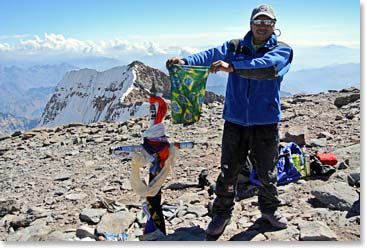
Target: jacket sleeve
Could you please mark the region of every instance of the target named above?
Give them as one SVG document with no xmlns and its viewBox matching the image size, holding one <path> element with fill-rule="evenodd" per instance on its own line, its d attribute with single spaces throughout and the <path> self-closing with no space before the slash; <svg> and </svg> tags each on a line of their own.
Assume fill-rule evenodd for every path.
<svg viewBox="0 0 367 248">
<path fill-rule="evenodd" d="M 229 46 L 229 42 L 230 41 L 226 42 L 221 46 L 220 46 L 203 51 L 189 56 L 182 59 L 183 60 L 184 60 L 187 65 L 204 66 L 209 66 L 214 62 L 218 60 L 225 60 L 227 56 L 227 51 Z"/>
<path fill-rule="evenodd" d="M 271 80 L 275 79 L 279 77 L 283 77 L 288 71 L 292 60 L 293 52 L 291 48 L 287 46 L 278 46 L 266 53 L 261 57 L 248 60 L 235 61 L 231 62 L 234 68 L 234 73 L 246 78 L 254 79 Z"/>
</svg>

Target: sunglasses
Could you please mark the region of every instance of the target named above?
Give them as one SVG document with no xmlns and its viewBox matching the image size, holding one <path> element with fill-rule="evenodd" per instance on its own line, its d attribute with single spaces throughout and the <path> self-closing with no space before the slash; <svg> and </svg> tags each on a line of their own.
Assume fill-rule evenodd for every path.
<svg viewBox="0 0 367 248">
<path fill-rule="evenodd" d="M 272 26 L 277 22 L 273 20 L 254 20 L 253 19 L 252 24 L 257 25 L 261 25 Z"/>
</svg>

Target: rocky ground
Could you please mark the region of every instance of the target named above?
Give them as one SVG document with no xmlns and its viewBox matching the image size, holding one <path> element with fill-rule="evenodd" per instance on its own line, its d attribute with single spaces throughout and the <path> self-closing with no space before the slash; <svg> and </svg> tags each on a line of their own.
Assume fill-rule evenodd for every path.
<svg viewBox="0 0 367 248">
<path fill-rule="evenodd" d="M 223 121 L 221 117 L 223 105 L 219 103 L 212 103 L 204 106 L 201 121 L 184 129 L 181 125 L 172 125 L 168 118 L 165 122 L 170 141 L 195 141 L 195 149 L 180 150 L 173 170 L 163 185 L 163 202 L 168 236 L 144 236 L 142 231 L 146 218 L 142 213 L 142 199 L 132 191 L 129 181 L 130 171 L 130 158 L 113 158 L 109 153 L 109 148 L 116 145 L 141 144 L 141 134 L 148 126 L 148 119 L 138 119 L 123 123 L 97 123 L 89 125 L 71 124 L 55 128 L 38 128 L 28 131 L 17 132 L 0 138 L 0 241 L 55 240 L 98 240 L 103 233 L 127 233 L 129 240 L 204 240 L 204 231 L 211 218 L 207 212 L 215 195 L 209 195 L 208 187 L 202 188 L 198 186 L 198 176 L 202 170 L 208 169 L 208 181 L 214 182 L 220 170 L 220 156 Z M 280 125 L 282 142 L 295 141 L 301 145 L 305 153 L 334 152 L 337 156 L 336 172 L 329 177 L 309 176 L 292 183 L 278 187 L 281 204 L 280 211 L 288 218 L 289 228 L 282 230 L 274 229 L 262 218 L 257 206 L 257 197 L 250 191 L 245 191 L 250 187 L 242 180 L 239 184 L 239 191 L 232 221 L 218 240 L 256 241 L 280 240 L 285 241 L 331 240 L 344 241 L 359 241 L 361 237 L 359 199 L 360 188 L 352 183 L 360 171 L 360 89 L 353 88 L 344 90 L 312 95 L 298 95 L 282 99 L 283 119 Z"/>
</svg>

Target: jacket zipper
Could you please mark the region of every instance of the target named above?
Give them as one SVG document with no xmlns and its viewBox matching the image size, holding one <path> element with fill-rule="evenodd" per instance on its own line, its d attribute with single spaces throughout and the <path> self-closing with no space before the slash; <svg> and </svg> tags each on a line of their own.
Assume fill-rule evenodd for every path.
<svg viewBox="0 0 367 248">
<path fill-rule="evenodd" d="M 248 85 L 247 90 L 247 99 L 246 97 L 247 103 L 247 121 L 248 125 L 250 125 L 249 116 L 249 102 L 250 94 L 251 84 L 251 80 L 249 79 L 247 79 L 248 84 L 247 87 Z M 255 58 L 256 56 L 256 51 L 255 54 L 252 52 L 252 58 Z"/>
<path fill-rule="evenodd" d="M 251 86 L 250 81 L 251 80 L 247 79 L 248 84 L 247 91 L 247 98 L 251 97 L 250 96 L 250 90 Z"/>
</svg>

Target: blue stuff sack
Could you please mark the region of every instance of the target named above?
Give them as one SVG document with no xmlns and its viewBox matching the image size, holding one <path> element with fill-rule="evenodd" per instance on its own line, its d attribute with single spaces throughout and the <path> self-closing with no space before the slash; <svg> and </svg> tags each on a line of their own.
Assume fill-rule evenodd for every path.
<svg viewBox="0 0 367 248">
<path fill-rule="evenodd" d="M 276 165 L 277 173 L 277 185 L 284 185 L 297 180 L 303 176 L 301 174 L 295 165 L 293 161 L 292 155 L 298 154 L 300 162 L 300 167 L 304 168 L 304 158 L 303 153 L 300 147 L 294 142 L 289 142 L 286 146 L 281 148 L 278 161 Z M 253 168 L 250 174 L 249 178 L 251 183 L 255 185 L 260 185 L 260 182 L 256 172 L 255 168 Z"/>
</svg>

